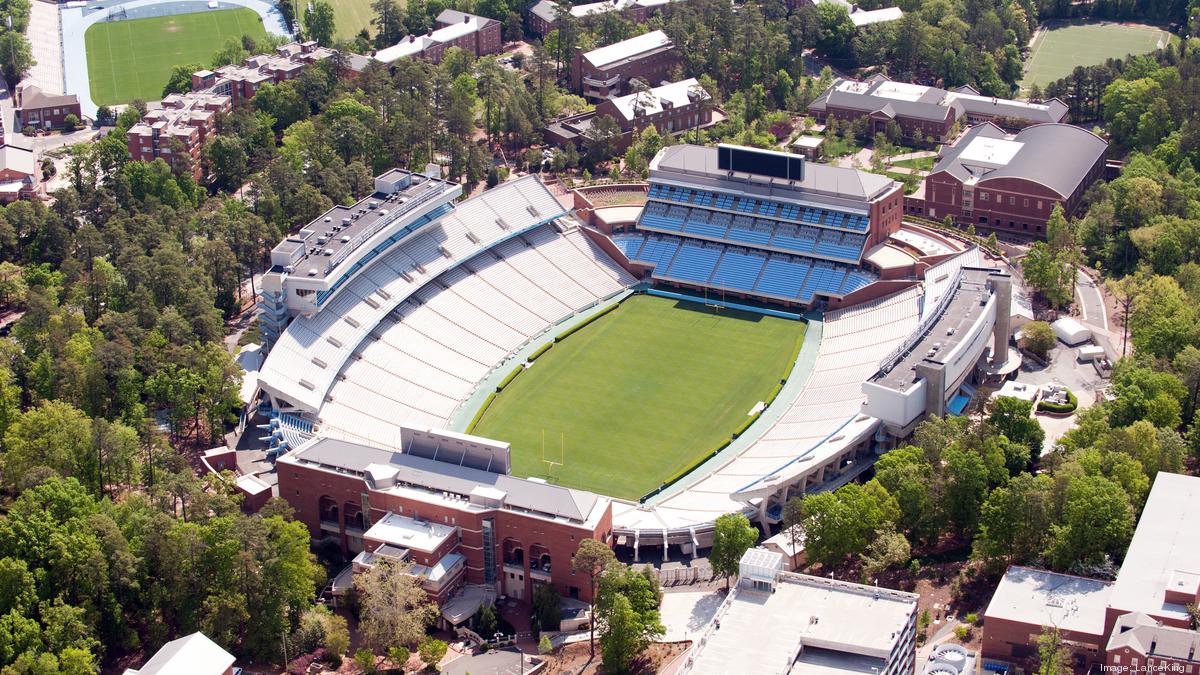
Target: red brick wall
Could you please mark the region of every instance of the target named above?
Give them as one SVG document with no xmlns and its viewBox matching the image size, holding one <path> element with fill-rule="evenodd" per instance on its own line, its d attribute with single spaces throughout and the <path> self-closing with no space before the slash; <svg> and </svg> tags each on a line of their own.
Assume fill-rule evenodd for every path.
<svg viewBox="0 0 1200 675">
<path fill-rule="evenodd" d="M 915 139 L 923 139 L 928 136 L 938 140 L 946 140 L 954 124 L 954 117 L 948 108 L 945 117 L 942 121 L 935 121 L 899 116 L 895 117 L 894 121 L 898 124 L 906 138 Z M 825 113 L 816 117 L 823 122 L 832 117 L 844 122 L 851 122 L 862 117 L 868 117 L 872 119 L 872 131 L 881 134 L 887 126 L 888 118 L 882 116 L 874 117 L 860 110 L 836 107 L 827 105 Z"/>
<path fill-rule="evenodd" d="M 882 198 L 871 203 L 869 207 L 869 216 L 870 228 L 866 248 L 873 246 L 884 241 L 898 230 L 902 223 L 904 212 L 904 199 L 903 188 L 902 184 L 897 184 L 893 190 Z"/>
<path fill-rule="evenodd" d="M 981 653 L 983 658 L 1010 661 L 1020 661 L 1031 657 L 1036 660 L 1036 649 L 1037 639 L 1043 630 L 1043 626 L 990 617 L 985 617 Z M 1061 629 L 1060 634 L 1062 638 L 1074 651 L 1074 655 L 1086 663 L 1101 662 L 1104 657 L 1102 645 L 1106 642 L 1103 635 L 1096 635 Z"/>
</svg>

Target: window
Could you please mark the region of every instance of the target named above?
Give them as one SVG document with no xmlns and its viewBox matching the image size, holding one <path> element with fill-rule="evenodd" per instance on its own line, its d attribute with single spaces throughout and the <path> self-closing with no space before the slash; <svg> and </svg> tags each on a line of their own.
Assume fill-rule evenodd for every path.
<svg viewBox="0 0 1200 675">
<path fill-rule="evenodd" d="M 1015 205 L 1015 197 L 1013 196 L 1009 196 L 1009 204 L 1010 206 Z"/>
<path fill-rule="evenodd" d="M 1026 197 L 1024 200 L 1023 198 L 1023 205 L 1024 207 L 1028 207 L 1029 205 L 1029 201 Z"/>
<path fill-rule="evenodd" d="M 988 193 L 984 192 L 980 192 L 979 195 L 979 200 L 982 201 L 988 201 Z"/>
<path fill-rule="evenodd" d="M 1037 204 L 1037 208 L 1038 210 L 1042 210 L 1044 208 L 1042 200 L 1038 200 L 1036 204 Z"/>
</svg>

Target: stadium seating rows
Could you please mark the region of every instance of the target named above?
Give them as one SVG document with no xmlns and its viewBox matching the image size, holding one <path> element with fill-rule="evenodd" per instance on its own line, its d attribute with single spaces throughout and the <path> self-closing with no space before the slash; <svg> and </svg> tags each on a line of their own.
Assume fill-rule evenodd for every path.
<svg viewBox="0 0 1200 675">
<path fill-rule="evenodd" d="M 579 229 L 560 234 L 550 226 L 543 226 L 505 243 L 432 280 L 394 310 L 362 341 L 331 388 L 318 416 L 323 434 L 371 443 L 395 443 L 401 424 L 443 427 L 476 386 L 521 345 L 569 315 L 636 282 Z"/>
<path fill-rule="evenodd" d="M 812 207 L 807 207 L 741 195 L 732 195 L 710 191 L 659 184 L 654 184 L 649 187 L 648 198 L 683 204 L 688 204 L 789 221 L 840 228 L 857 232 L 866 232 L 869 224 L 867 217 L 859 214 L 851 214 Z"/>
<path fill-rule="evenodd" d="M 732 215 L 717 211 L 669 204 L 659 201 L 650 201 L 645 205 L 638 227 L 650 230 L 676 233 L 713 240 L 732 241 L 749 245 L 834 259 L 854 263 L 860 260 L 866 241 L 865 235 L 829 229 L 811 225 L 797 225 L 746 215 Z"/>
<path fill-rule="evenodd" d="M 655 266 L 652 277 L 759 295 L 776 299 L 809 303 L 819 294 L 830 296 L 843 296 L 874 281 L 874 275 L 856 268 L 828 261 L 744 248 L 720 243 L 695 240 L 657 233 L 619 234 L 613 239 L 629 259 Z"/>
</svg>

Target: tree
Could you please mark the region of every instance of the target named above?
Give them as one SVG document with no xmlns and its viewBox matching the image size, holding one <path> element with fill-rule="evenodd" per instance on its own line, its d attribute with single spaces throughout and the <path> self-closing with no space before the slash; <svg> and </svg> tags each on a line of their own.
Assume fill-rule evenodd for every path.
<svg viewBox="0 0 1200 675">
<path fill-rule="evenodd" d="M 431 637 L 426 637 L 420 644 L 419 652 L 421 660 L 432 670 L 436 672 L 439 670 L 438 665 L 448 650 L 448 643 Z"/>
<path fill-rule="evenodd" d="M 595 609 L 598 580 L 607 568 L 617 560 L 611 548 L 597 540 L 588 538 L 581 541 L 580 545 L 572 559 L 572 571 L 586 575 L 589 586 L 589 608 L 592 618 L 589 629 L 590 654 L 594 657 L 595 615 Z"/>
<path fill-rule="evenodd" d="M 14 90 L 16 86 L 36 63 L 33 57 L 30 43 L 22 32 L 15 30 L 0 31 L 0 68 L 10 91 Z"/>
<path fill-rule="evenodd" d="M 205 154 L 216 184 L 219 188 L 232 191 L 241 187 L 245 180 L 248 167 L 248 158 L 241 142 L 237 137 L 223 134 L 216 134 L 207 144 L 205 148 Z"/>
<path fill-rule="evenodd" d="M 754 545 L 758 537 L 758 530 L 751 525 L 747 517 L 740 512 L 725 514 L 718 517 L 714 524 L 713 543 L 710 555 L 710 564 L 715 572 L 725 577 L 727 590 L 730 584 L 730 577 L 738 573 L 740 560 L 743 554 Z"/>
<path fill-rule="evenodd" d="M 484 638 L 488 639 L 497 632 L 498 622 L 494 606 L 488 603 L 481 606 L 477 612 L 475 618 L 475 632 Z"/>
<path fill-rule="evenodd" d="M 1024 337 L 1026 347 L 1031 351 L 1044 359 L 1055 345 L 1057 338 L 1050 324 L 1044 321 L 1032 321 L 1022 326 L 1021 330 Z"/>
<path fill-rule="evenodd" d="M 644 648 L 638 617 L 632 608 L 629 600 L 623 596 L 618 596 L 614 599 L 612 608 L 607 618 L 606 628 L 601 638 L 603 661 L 606 672 L 619 673 L 628 672 L 632 659 Z"/>
<path fill-rule="evenodd" d="M 941 502 L 943 511 L 958 534 L 963 534 L 974 531 L 978 521 L 979 510 L 987 494 L 988 482 L 987 468 L 983 460 L 977 452 L 954 445 L 943 451 L 944 471 L 945 477 Z"/>
<path fill-rule="evenodd" d="M 583 143 L 589 163 L 593 166 L 609 159 L 615 154 L 616 142 L 621 133 L 620 127 L 614 118 L 609 115 L 602 114 L 595 117 L 585 133 Z"/>
<path fill-rule="evenodd" d="M 995 399 L 988 420 L 990 425 L 1012 442 L 1029 447 L 1029 468 L 1035 467 L 1039 461 L 1046 434 L 1037 419 L 1031 416 L 1032 402 L 1013 397 L 1003 396 Z"/>
<path fill-rule="evenodd" d="M 165 97 L 171 94 L 176 93 L 180 94 L 192 91 L 192 74 L 197 71 L 203 68 L 202 64 L 194 63 L 192 64 L 178 65 L 173 67 L 167 82 L 164 86 L 162 94 Z"/>
<path fill-rule="evenodd" d="M 355 586 L 359 595 L 361 611 L 360 630 L 366 643 L 378 651 L 383 651 L 392 646 L 418 644 L 425 634 L 426 627 L 436 619 L 437 613 L 436 607 L 430 603 L 418 577 L 411 575 L 411 564 L 380 558 L 367 573 L 355 575 Z"/>
<path fill-rule="evenodd" d="M 1023 275 L 1030 287 L 1038 293 L 1051 305 L 1057 308 L 1068 306 L 1072 302 L 1075 276 L 1075 268 L 1064 254 L 1055 252 L 1044 241 L 1032 244 L 1026 255 L 1021 261 Z"/>
<path fill-rule="evenodd" d="M 1050 528 L 1053 510 L 1054 482 L 1048 475 L 1034 476 L 1022 473 L 991 492 L 981 507 L 978 532 L 974 542 L 974 555 L 986 561 L 1000 561 L 1005 566 L 1030 562 L 1043 551 Z"/>
<path fill-rule="evenodd" d="M 643 650 L 652 641 L 660 637 L 665 630 L 660 620 L 658 608 L 661 599 L 657 581 L 649 571 L 638 572 L 624 565 L 614 562 L 600 579 L 595 620 L 602 626 L 601 645 L 606 671 L 610 669 L 617 673 L 628 667 L 630 660 Z"/>
<path fill-rule="evenodd" d="M 803 534 L 802 525 L 804 517 L 803 496 L 796 496 L 789 499 L 784 505 L 782 516 L 784 530 L 787 534 L 790 546 L 793 552 L 790 563 L 793 570 L 797 565 L 796 555 L 803 541 Z"/>
<path fill-rule="evenodd" d="M 868 547 L 867 551 L 862 556 L 864 582 L 888 569 L 900 567 L 908 563 L 911 557 L 911 548 L 907 539 L 900 533 L 893 531 L 887 531 L 878 534 Z"/>
<path fill-rule="evenodd" d="M 1118 554 L 1125 549 L 1132 534 L 1134 519 L 1127 494 L 1118 484 L 1102 476 L 1085 475 L 1070 479 L 1062 511 L 1061 523 L 1052 527 L 1048 554 L 1054 565 L 1060 569 L 1067 569 L 1076 564 L 1091 565 L 1103 563 L 1109 555 Z"/>
<path fill-rule="evenodd" d="M 332 45 L 335 29 L 335 23 L 333 7 L 323 0 L 316 0 L 309 4 L 305 11 L 304 18 L 305 30 L 309 37 L 323 47 Z"/>
<path fill-rule="evenodd" d="M 561 598 L 554 586 L 549 584 L 540 584 L 535 587 L 533 597 L 533 609 L 541 630 L 557 631 L 561 621 L 561 612 L 560 608 Z"/>
<path fill-rule="evenodd" d="M 376 48 L 383 48 L 391 46 L 399 42 L 404 35 L 406 30 L 402 17 L 402 13 L 395 0 L 373 0 L 371 7 L 376 15 L 371 22 L 377 30 L 374 40 Z"/>
<path fill-rule="evenodd" d="M 1070 660 L 1070 652 L 1064 643 L 1056 627 L 1045 628 L 1037 640 L 1038 654 L 1039 658 L 1038 675 L 1068 675 L 1073 672 Z"/>
</svg>

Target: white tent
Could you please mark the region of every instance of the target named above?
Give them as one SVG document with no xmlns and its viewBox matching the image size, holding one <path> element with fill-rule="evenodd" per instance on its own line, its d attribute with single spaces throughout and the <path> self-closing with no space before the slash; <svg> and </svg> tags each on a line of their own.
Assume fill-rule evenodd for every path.
<svg viewBox="0 0 1200 675">
<path fill-rule="evenodd" d="M 1055 333 L 1059 340 L 1069 346 L 1076 346 L 1088 341 L 1091 337 L 1091 331 L 1077 320 L 1071 317 L 1064 317 L 1053 322 L 1052 326 Z"/>
</svg>

